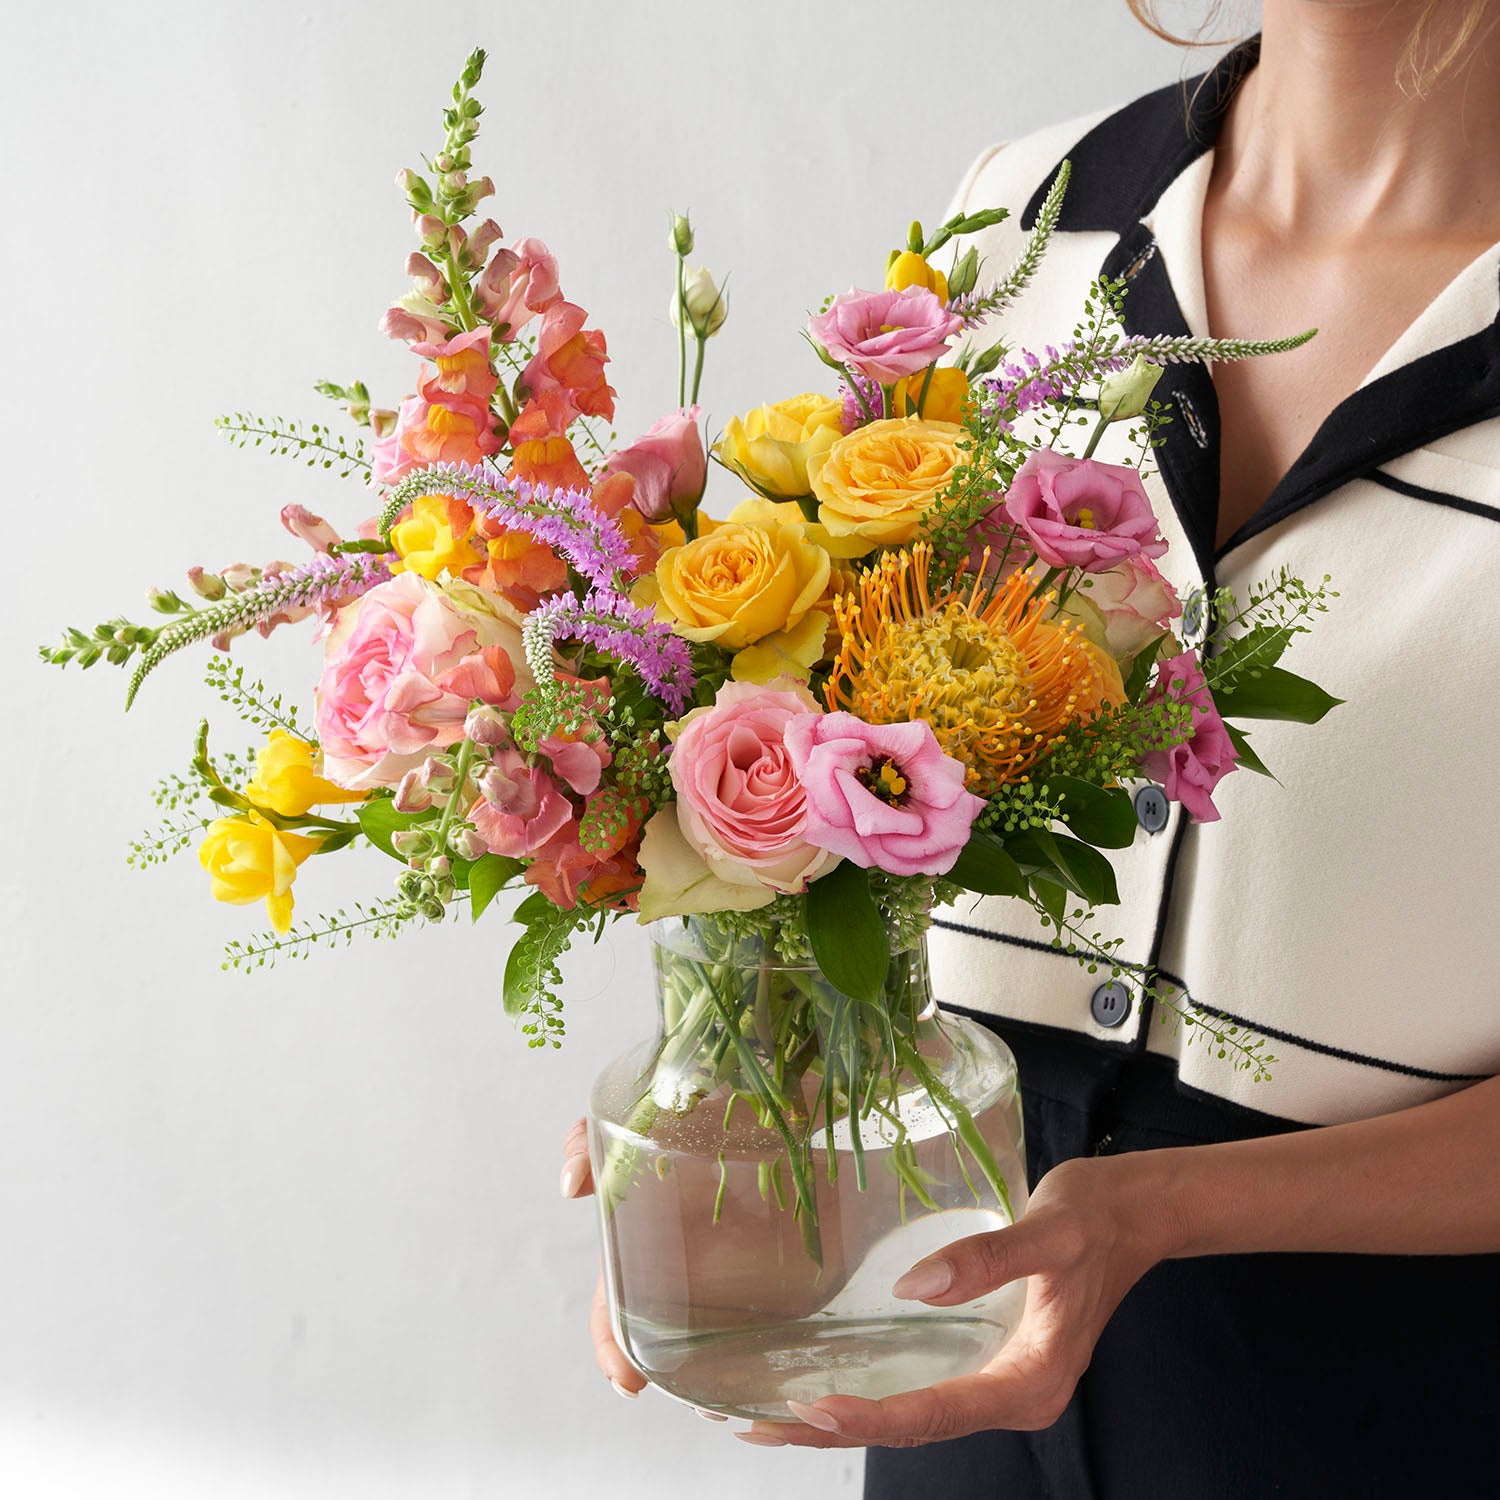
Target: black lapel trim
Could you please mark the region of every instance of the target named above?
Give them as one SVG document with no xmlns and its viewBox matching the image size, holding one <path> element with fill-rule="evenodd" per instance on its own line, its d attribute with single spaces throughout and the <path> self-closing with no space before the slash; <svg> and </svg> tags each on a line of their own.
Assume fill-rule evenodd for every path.
<svg viewBox="0 0 1500 1500">
<path fill-rule="evenodd" d="M 1436 504 L 1500 522 L 1500 509 L 1468 498 L 1430 489 L 1407 482 L 1377 469 L 1366 476 L 1369 480 L 1395 492 L 1414 499 Z"/>
<path fill-rule="evenodd" d="M 1258 512 L 1217 551 L 1219 558 L 1354 478 L 1367 477 L 1394 489 L 1402 484 L 1374 471 L 1381 465 L 1432 440 L 1500 414 L 1500 325 L 1499 321 L 1466 338 L 1419 357 L 1354 392 L 1329 415 L 1303 454 Z M 1452 502 L 1458 499 L 1427 491 L 1414 497 Z M 1402 493 L 1415 493 L 1415 485 Z"/>
</svg>

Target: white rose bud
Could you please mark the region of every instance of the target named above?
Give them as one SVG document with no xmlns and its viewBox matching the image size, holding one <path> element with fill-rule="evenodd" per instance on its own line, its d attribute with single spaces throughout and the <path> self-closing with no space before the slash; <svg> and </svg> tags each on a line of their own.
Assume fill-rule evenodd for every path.
<svg viewBox="0 0 1500 1500">
<path fill-rule="evenodd" d="M 1130 420 L 1142 414 L 1153 391 L 1163 372 L 1163 367 L 1137 355 L 1129 367 L 1105 380 L 1101 387 L 1098 406 L 1101 415 L 1111 421 Z"/>
<path fill-rule="evenodd" d="M 727 315 L 727 305 L 721 285 L 717 284 L 708 268 L 700 267 L 686 271 L 682 300 L 686 305 L 689 326 L 696 337 L 702 338 L 711 337 L 719 331 Z M 671 301 L 671 316 L 674 327 L 680 324 L 680 307 L 678 297 L 674 294 Z"/>
</svg>

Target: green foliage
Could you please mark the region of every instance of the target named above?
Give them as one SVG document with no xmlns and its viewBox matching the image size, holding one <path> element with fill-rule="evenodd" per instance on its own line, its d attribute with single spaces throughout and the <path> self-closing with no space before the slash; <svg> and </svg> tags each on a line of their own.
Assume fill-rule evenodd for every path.
<svg viewBox="0 0 1500 1500">
<path fill-rule="evenodd" d="M 1121 788 L 1105 789 L 1089 782 L 1066 776 L 1052 776 L 1042 791 L 1061 798 L 1061 816 L 1075 835 L 1086 843 L 1102 848 L 1125 848 L 1133 843 L 1138 825 L 1131 797 Z"/>
<path fill-rule="evenodd" d="M 273 966 L 281 959 L 306 959 L 314 947 L 348 946 L 358 936 L 380 939 L 394 937 L 419 915 L 414 905 L 398 896 L 373 904 L 355 903 L 350 909 L 340 908 L 331 916 L 321 916 L 305 923 L 296 923 L 286 934 L 264 933 L 247 941 L 233 940 L 226 947 L 222 968 L 244 972 Z"/>
<path fill-rule="evenodd" d="M 63 667 L 73 663 L 86 670 L 102 659 L 115 666 L 123 665 L 139 652 L 151 646 L 164 627 L 138 625 L 122 617 L 117 617 L 97 625 L 89 632 L 71 626 L 65 630 L 61 645 L 54 647 L 39 647 L 39 657 L 48 664 Z"/>
<path fill-rule="evenodd" d="M 564 910 L 555 907 L 538 891 L 519 906 L 513 918 L 526 929 L 508 954 L 504 973 L 503 1001 L 506 1014 L 516 1019 L 530 1017 L 521 1028 L 529 1047 L 560 1046 L 565 1030 L 559 989 L 563 981 L 558 961 L 568 948 L 575 932 L 589 921 L 592 914 L 588 909 Z"/>
<path fill-rule="evenodd" d="M 872 894 L 868 872 L 849 860 L 844 860 L 811 884 L 807 892 L 807 926 L 813 954 L 821 971 L 834 986 L 852 998 L 874 1003 L 880 998 L 890 963 L 890 940 L 888 930 Z"/>
<path fill-rule="evenodd" d="M 201 812 L 181 811 L 153 829 L 149 829 L 128 845 L 127 864 L 132 868 L 143 870 L 165 862 L 193 845 L 212 820 Z"/>
<path fill-rule="evenodd" d="M 949 881 L 977 894 L 1023 897 L 1027 894 L 1027 881 L 1015 859 L 1007 852 L 1001 839 L 980 829 L 973 832 L 948 875 Z"/>
<path fill-rule="evenodd" d="M 356 474 L 366 479 L 371 471 L 371 464 L 359 439 L 348 439 L 317 423 L 310 423 L 305 429 L 298 422 L 279 418 L 261 418 L 237 412 L 216 418 L 215 426 L 237 446 L 243 448 L 266 448 L 269 452 L 296 458 L 310 468 L 337 469 L 342 479 Z"/>
<path fill-rule="evenodd" d="M 1249 770 L 1276 779 L 1251 746 L 1247 734 L 1234 725 L 1226 723 L 1225 728 L 1239 758 L 1238 763 L 1240 768 Z"/>
<path fill-rule="evenodd" d="M 524 868 L 523 861 L 492 854 L 484 855 L 473 864 L 468 876 L 468 881 L 472 918 L 476 923 L 496 897 Z"/>
<path fill-rule="evenodd" d="M 310 729 L 299 721 L 295 707 L 284 702 L 281 694 L 270 692 L 262 681 L 247 678 L 243 667 L 226 656 L 216 655 L 209 659 L 205 669 L 205 683 L 249 725 L 267 731 L 278 728 L 309 743 L 317 743 Z"/>
<path fill-rule="evenodd" d="M 1072 892 L 1093 906 L 1118 904 L 1119 899 L 1113 868 L 1106 856 L 1079 840 L 1042 829 L 1028 829 L 1006 839 L 1006 850 L 1034 883 L 1039 878 Z"/>
<path fill-rule="evenodd" d="M 368 842 L 389 856 L 405 864 L 405 857 L 394 848 L 392 841 L 394 835 L 431 818 L 427 813 L 402 813 L 397 810 L 390 796 L 375 796 L 355 807 L 355 815 Z"/>
<path fill-rule="evenodd" d="M 1311 681 L 1277 667 L 1267 667 L 1244 676 L 1229 686 L 1216 689 L 1214 695 L 1216 705 L 1223 718 L 1263 718 L 1285 720 L 1306 724 L 1316 723 L 1343 700 L 1334 698 Z"/>
</svg>

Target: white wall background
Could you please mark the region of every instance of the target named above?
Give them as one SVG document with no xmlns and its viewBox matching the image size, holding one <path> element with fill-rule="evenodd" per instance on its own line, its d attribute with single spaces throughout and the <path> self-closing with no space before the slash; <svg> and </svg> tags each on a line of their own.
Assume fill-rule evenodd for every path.
<svg viewBox="0 0 1500 1500">
<path fill-rule="evenodd" d="M 796 334 L 808 307 L 853 281 L 872 285 L 910 217 L 934 218 L 980 147 L 1176 78 L 1186 64 L 1130 21 L 1123 0 L 1054 0 L 1042 7 L 960 0 L 929 8 L 893 0 L 560 0 L 447 4 L 80 0 L 5 8 L 0 122 L 5 498 L 0 1054 L 0 1493 L 23 1500 L 159 1500 L 646 1496 L 710 1483 L 721 1500 L 763 1492 L 858 1494 L 859 1456 L 750 1449 L 656 1394 L 624 1404 L 594 1372 L 584 1323 L 596 1258 L 592 1210 L 557 1198 L 558 1143 L 600 1065 L 651 1025 L 641 942 L 628 926 L 574 964 L 569 1044 L 558 1054 L 529 1052 L 499 1008 L 504 914 L 245 978 L 219 972 L 222 942 L 264 926 L 261 909 L 214 906 L 191 853 L 156 874 L 125 869 L 125 841 L 152 820 L 150 782 L 186 761 L 195 716 L 214 706 L 192 657 L 174 660 L 123 718 L 119 673 L 57 674 L 32 656 L 65 625 L 139 610 L 145 584 L 178 584 L 183 567 L 285 554 L 276 511 L 293 498 L 348 524 L 364 513 L 361 494 L 273 457 L 235 452 L 211 426 L 222 410 L 337 418 L 309 384 L 363 375 L 388 405 L 408 390 L 414 362 L 375 331 L 413 241 L 392 176 L 437 146 L 445 92 L 471 44 L 491 49 L 478 166 L 500 185 L 493 211 L 510 234 L 540 234 L 559 254 L 567 291 L 608 331 L 623 433 L 634 434 L 674 399 L 665 211 L 691 208 L 703 261 L 732 276 L 729 325 L 712 347 L 705 396 L 714 418 L 804 387 L 818 374 Z M 370 855 L 307 865 L 296 889 L 302 913 L 386 890 L 392 867 Z M 316 648 L 293 630 L 236 651 L 283 688 L 310 692 Z M 214 718 L 225 746 L 244 740 L 223 709 Z"/>
</svg>

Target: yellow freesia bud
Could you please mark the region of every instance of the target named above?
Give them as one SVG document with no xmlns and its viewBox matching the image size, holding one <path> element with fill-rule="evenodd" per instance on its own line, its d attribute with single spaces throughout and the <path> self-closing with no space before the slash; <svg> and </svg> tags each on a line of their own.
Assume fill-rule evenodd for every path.
<svg viewBox="0 0 1500 1500">
<path fill-rule="evenodd" d="M 924 373 L 899 381 L 894 388 L 893 409 L 897 416 L 908 416 L 908 401 L 915 410 L 920 404 L 920 415 L 929 420 L 953 423 L 961 423 L 963 410 L 970 389 L 969 380 L 963 371 L 952 366 L 932 369 L 930 382 Z"/>
<path fill-rule="evenodd" d="M 792 500 L 809 494 L 808 463 L 823 454 L 842 433 L 842 402 L 814 393 L 804 393 L 776 403 L 761 406 L 740 417 L 731 418 L 714 450 L 719 459 L 761 494 L 773 500 Z"/>
<path fill-rule="evenodd" d="M 904 250 L 894 257 L 887 268 L 885 286 L 887 290 L 902 290 L 915 286 L 932 291 L 945 302 L 948 298 L 947 278 L 943 272 L 931 266 L 921 254 L 911 250 Z"/>
<path fill-rule="evenodd" d="M 256 805 L 284 817 L 300 817 L 315 806 L 327 803 L 362 802 L 368 793 L 344 789 L 320 776 L 321 757 L 316 747 L 280 729 L 274 729 L 258 754 L 255 774 L 244 789 L 244 796 Z"/>
<path fill-rule="evenodd" d="M 411 571 L 434 583 L 444 571 L 455 577 L 481 560 L 470 540 L 474 531 L 474 517 L 471 509 L 461 501 L 447 495 L 431 494 L 417 497 L 412 506 L 410 515 L 391 528 L 391 542 L 402 561 L 392 567 L 392 572 Z"/>
<path fill-rule="evenodd" d="M 199 852 L 200 866 L 210 874 L 213 898 L 226 903 L 243 904 L 264 898 L 273 928 L 280 934 L 289 930 L 293 905 L 291 889 L 298 867 L 321 846 L 319 839 L 280 830 L 257 814 L 218 819 L 209 826 Z"/>
</svg>

